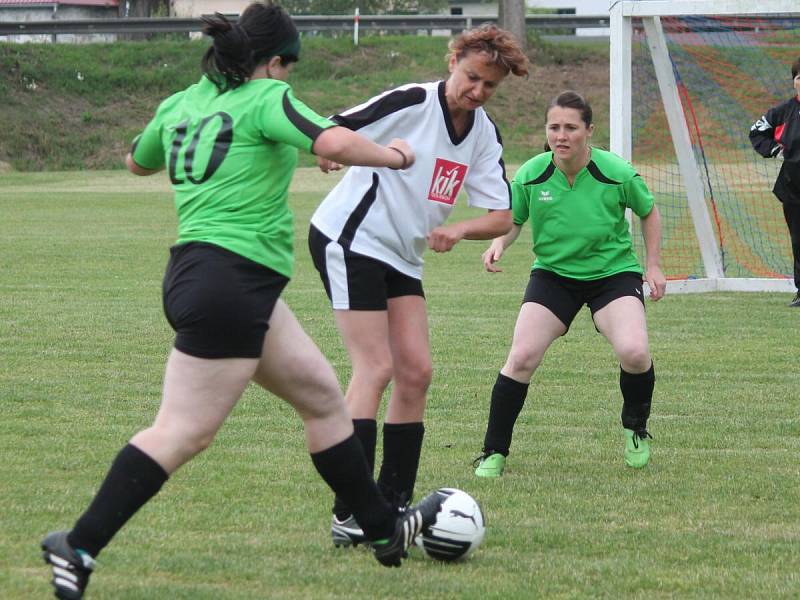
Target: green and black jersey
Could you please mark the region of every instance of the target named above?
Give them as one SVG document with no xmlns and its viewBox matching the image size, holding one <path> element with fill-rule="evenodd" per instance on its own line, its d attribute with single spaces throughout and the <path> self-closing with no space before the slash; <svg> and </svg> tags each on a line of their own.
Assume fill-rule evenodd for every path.
<svg viewBox="0 0 800 600">
<path fill-rule="evenodd" d="M 544 269 L 562 276 L 582 280 L 593 280 L 626 271 L 643 272 L 634 252 L 628 222 L 625 217 L 625 209 L 629 208 L 640 217 L 647 217 L 654 205 L 654 199 L 642 179 L 627 161 L 610 152 L 592 148 L 590 162 L 576 176 L 571 187 L 566 177 L 555 165 L 552 152 L 546 152 L 530 159 L 520 168 L 512 182 L 512 205 L 515 225 L 521 225 L 531 219 L 533 237 L 534 269 Z"/>
<path fill-rule="evenodd" d="M 294 97 L 289 84 L 278 80 L 256 79 L 221 94 L 210 80 L 204 77 L 199 82 L 163 101 L 152 120 L 134 143 L 132 158 L 140 167 L 151 169 L 167 167 L 174 192 L 179 222 L 178 244 L 194 241 L 202 241 L 220 246 L 290 277 L 293 265 L 293 219 L 287 203 L 289 186 L 297 161 L 297 147 L 309 151 L 319 134 L 334 123 L 318 115 Z"/>
</svg>

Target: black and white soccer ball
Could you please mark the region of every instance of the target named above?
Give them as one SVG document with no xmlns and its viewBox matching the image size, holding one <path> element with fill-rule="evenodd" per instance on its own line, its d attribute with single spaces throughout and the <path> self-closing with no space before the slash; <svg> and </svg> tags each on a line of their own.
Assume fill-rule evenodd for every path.
<svg viewBox="0 0 800 600">
<path fill-rule="evenodd" d="M 445 497 L 435 523 L 422 531 L 416 540 L 417 545 L 431 558 L 444 561 L 452 561 L 463 560 L 472 554 L 482 542 L 485 534 L 485 523 L 483 513 L 477 501 L 464 491 L 452 488 L 440 488 L 435 492 Z"/>
</svg>

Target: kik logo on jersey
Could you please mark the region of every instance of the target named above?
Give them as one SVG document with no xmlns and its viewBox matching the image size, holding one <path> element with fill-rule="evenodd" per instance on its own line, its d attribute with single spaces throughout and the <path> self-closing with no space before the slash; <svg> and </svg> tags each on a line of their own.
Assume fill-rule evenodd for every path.
<svg viewBox="0 0 800 600">
<path fill-rule="evenodd" d="M 451 205 L 455 203 L 456 198 L 466 175 L 468 167 L 465 165 L 439 158 L 437 158 L 429 191 L 428 199 L 431 200 Z"/>
</svg>

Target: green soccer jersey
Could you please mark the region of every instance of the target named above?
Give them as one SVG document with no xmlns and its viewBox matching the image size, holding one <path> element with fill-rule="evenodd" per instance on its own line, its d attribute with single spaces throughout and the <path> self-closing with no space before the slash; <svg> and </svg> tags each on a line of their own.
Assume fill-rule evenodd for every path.
<svg viewBox="0 0 800 600">
<path fill-rule="evenodd" d="M 220 246 L 290 277 L 293 265 L 293 218 L 288 206 L 288 189 L 297 161 L 297 147 L 311 152 L 312 143 L 323 130 L 336 124 L 318 115 L 294 97 L 288 83 L 272 79 L 256 79 L 221 94 L 210 80 L 203 76 L 200 82 L 162 101 L 154 117 L 134 144 L 132 157 L 139 166 L 151 169 L 167 167 L 174 192 L 179 224 L 178 244 L 194 241 L 206 242 Z"/>
<path fill-rule="evenodd" d="M 531 158 L 520 168 L 511 184 L 514 223 L 522 226 L 529 218 L 532 224 L 533 250 L 536 257 L 532 268 L 546 269 L 562 276 L 582 280 L 593 280 L 626 271 L 643 272 L 634 252 L 628 222 L 625 217 L 625 209 L 629 208 L 640 217 L 648 216 L 654 205 L 654 199 L 641 178 L 627 161 L 610 152 L 592 148 L 590 162 L 576 176 L 571 187 L 566 177 L 554 164 L 552 151 Z"/>
</svg>

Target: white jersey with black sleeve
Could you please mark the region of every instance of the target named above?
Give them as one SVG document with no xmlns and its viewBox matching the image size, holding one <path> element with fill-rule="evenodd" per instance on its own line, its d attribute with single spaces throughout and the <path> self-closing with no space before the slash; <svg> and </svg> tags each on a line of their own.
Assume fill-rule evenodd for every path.
<svg viewBox="0 0 800 600">
<path fill-rule="evenodd" d="M 404 138 L 416 153 L 416 162 L 410 169 L 398 171 L 385 168 L 351 167 L 342 179 L 325 198 L 312 217 L 311 223 L 326 236 L 352 251 L 386 263 L 407 276 L 421 279 L 427 234 L 446 221 L 453 208 L 460 190 L 465 189 L 469 206 L 494 210 L 510 210 L 510 190 L 502 157 L 502 141 L 497 128 L 482 108 L 472 111 L 464 135 L 456 136 L 445 98 L 445 81 L 404 85 L 377 96 L 365 103 L 332 117 L 333 121 L 384 145 L 394 138 Z"/>
</svg>

